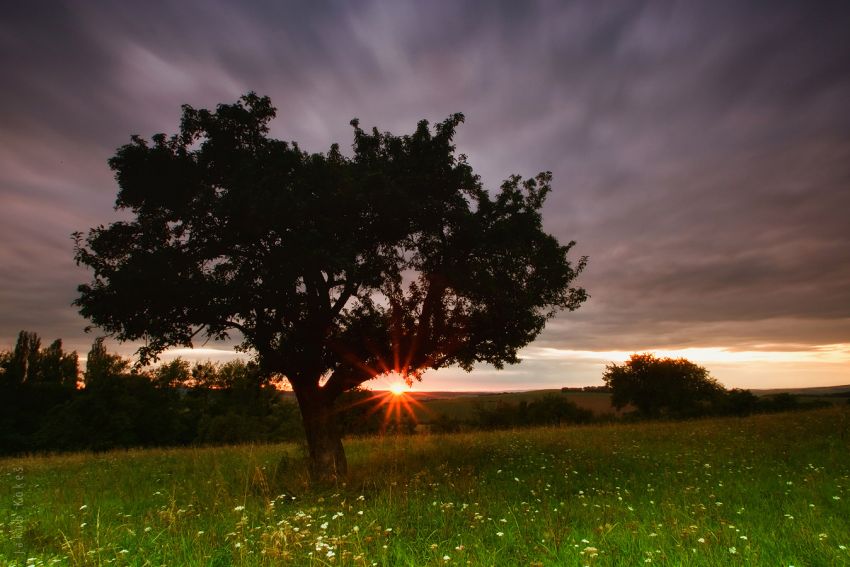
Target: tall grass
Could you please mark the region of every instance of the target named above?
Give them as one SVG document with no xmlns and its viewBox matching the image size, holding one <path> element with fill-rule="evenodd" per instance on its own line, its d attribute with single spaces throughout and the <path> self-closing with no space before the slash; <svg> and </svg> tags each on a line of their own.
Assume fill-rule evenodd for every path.
<svg viewBox="0 0 850 567">
<path fill-rule="evenodd" d="M 850 413 L 846 407 L 818 411 L 677 423 L 620 424 L 463 434 L 354 439 L 346 442 L 352 474 L 346 483 L 332 488 L 308 488 L 299 446 L 289 445 L 131 451 L 0 460 L 0 564 L 5 565 L 537 565 L 850 565 Z"/>
</svg>

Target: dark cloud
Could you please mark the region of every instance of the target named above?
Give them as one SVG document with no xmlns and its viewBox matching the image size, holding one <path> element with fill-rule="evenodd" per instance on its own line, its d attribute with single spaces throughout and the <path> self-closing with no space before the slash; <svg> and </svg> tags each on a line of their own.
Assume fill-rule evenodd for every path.
<svg viewBox="0 0 850 567">
<path fill-rule="evenodd" d="M 333 2 L 302 3 L 197 1 L 189 2 L 16 4 L 5 8 L 0 28 L 0 240 L 0 311 L 0 345 L 8 345 L 21 327 L 85 347 L 84 322 L 73 311 L 74 288 L 87 275 L 72 264 L 70 233 L 112 220 L 115 187 L 105 161 L 132 133 L 174 132 L 182 103 L 208 108 L 251 90 L 270 95 L 280 111 L 272 134 L 319 152 L 335 141 L 348 146 L 351 117 L 396 132 L 409 131 L 422 117 L 435 121 L 460 110 L 468 115 L 457 145 L 493 188 L 508 174 L 553 170 L 556 187 L 544 211 L 547 228 L 592 258 L 582 281 L 593 297 L 579 312 L 557 317 L 535 345 L 586 350 L 633 350 L 656 347 L 723 346 L 730 348 L 811 348 L 818 344 L 850 343 L 850 131 L 850 46 L 846 29 L 850 14 L 846 3 L 752 2 L 679 3 Z M 533 362 L 536 375 L 556 376 Z M 496 380 L 482 370 L 480 380 Z"/>
</svg>

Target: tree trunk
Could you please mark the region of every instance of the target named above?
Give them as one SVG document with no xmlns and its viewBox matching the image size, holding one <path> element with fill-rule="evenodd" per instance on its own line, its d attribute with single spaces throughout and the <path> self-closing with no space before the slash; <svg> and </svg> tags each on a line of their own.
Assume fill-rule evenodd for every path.
<svg viewBox="0 0 850 567">
<path fill-rule="evenodd" d="M 347 463 L 342 441 L 342 435 L 334 408 L 333 400 L 329 400 L 318 386 L 310 387 L 294 388 L 301 412 L 309 453 L 309 472 L 311 481 L 319 483 L 333 483 L 347 475 Z"/>
</svg>

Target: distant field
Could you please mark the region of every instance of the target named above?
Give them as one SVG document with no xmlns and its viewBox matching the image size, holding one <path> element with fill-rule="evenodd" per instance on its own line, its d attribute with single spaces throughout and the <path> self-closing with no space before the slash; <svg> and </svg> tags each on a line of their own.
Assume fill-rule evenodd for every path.
<svg viewBox="0 0 850 567">
<path fill-rule="evenodd" d="M 421 401 L 413 406 L 416 414 L 417 420 L 423 423 L 428 423 L 441 414 L 454 419 L 465 419 L 473 416 L 477 407 L 481 407 L 485 409 L 493 409 L 500 403 L 516 404 L 522 401 L 529 402 L 547 395 L 558 395 L 570 400 L 580 407 L 591 410 L 598 415 L 614 414 L 619 413 L 611 406 L 609 393 L 582 392 L 572 392 L 564 393 L 559 389 L 548 389 L 523 392 L 467 394 L 451 397 L 447 396 L 433 397 L 426 395 L 415 398 Z"/>
<path fill-rule="evenodd" d="M 839 385 L 837 386 L 815 387 L 785 388 L 769 389 L 752 389 L 753 393 L 760 396 L 787 393 L 795 395 L 822 397 L 841 396 L 850 394 L 850 385 Z"/>
<path fill-rule="evenodd" d="M 224 566 L 228 565 L 403 566 L 491 565 L 495 566 L 746 565 L 850 565 L 850 407 L 839 406 L 815 411 L 684 422 L 620 424 L 472 433 L 353 439 L 346 441 L 352 472 L 348 483 L 327 489 L 308 489 L 296 445 L 131 451 L 0 460 L 0 566 L 53 565 Z"/>
</svg>

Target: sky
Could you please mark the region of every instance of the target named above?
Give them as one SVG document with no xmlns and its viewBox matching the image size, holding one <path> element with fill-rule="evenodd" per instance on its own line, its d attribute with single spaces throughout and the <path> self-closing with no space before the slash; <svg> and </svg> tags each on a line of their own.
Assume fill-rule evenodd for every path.
<svg viewBox="0 0 850 567">
<path fill-rule="evenodd" d="M 11 348 L 19 329 L 29 330 L 85 354 L 95 336 L 71 304 L 88 273 L 73 264 L 71 233 L 119 219 L 113 208 L 117 187 L 106 162 L 131 134 L 175 133 L 184 102 L 201 109 L 232 102 L 248 91 L 270 96 L 278 111 L 270 135 L 322 153 L 334 142 L 351 147 L 351 119 L 398 134 L 412 133 L 418 120 L 439 121 L 458 111 L 466 115 L 455 142 L 492 191 L 509 175 L 553 171 L 555 187 L 544 207 L 544 228 L 564 242 L 577 240 L 574 256 L 590 256 L 579 282 L 592 296 L 578 311 L 555 316 L 537 340 L 521 351 L 522 363 L 500 371 L 482 365 L 469 374 L 454 368 L 426 374 L 419 390 L 507 390 L 599 384 L 606 364 L 623 362 L 633 351 L 685 357 L 704 366 L 726 387 L 762 388 L 850 384 L 850 128 L 850 5 L 846 2 L 507 2 L 427 1 L 266 2 L 205 0 L 172 2 L 8 2 L 0 24 L 0 349 Z M 228 345 L 209 343 L 194 352 L 171 352 L 168 357 L 227 360 Z M 130 356 L 136 346 L 112 342 L 110 349 Z"/>
</svg>

